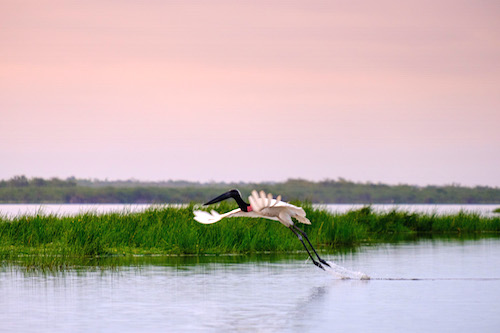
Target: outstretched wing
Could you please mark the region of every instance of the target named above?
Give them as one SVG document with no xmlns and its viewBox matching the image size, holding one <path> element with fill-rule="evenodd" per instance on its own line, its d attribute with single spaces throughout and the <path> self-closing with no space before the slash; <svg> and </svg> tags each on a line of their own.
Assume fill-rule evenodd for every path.
<svg viewBox="0 0 500 333">
<path fill-rule="evenodd" d="M 215 223 L 221 220 L 226 217 L 235 217 L 239 216 L 256 217 L 249 213 L 243 212 L 238 208 L 223 214 L 219 214 L 217 211 L 213 210 L 210 213 L 205 211 L 197 210 L 193 211 L 194 215 L 194 219 L 198 222 L 204 224 L 210 224 Z"/>
<path fill-rule="evenodd" d="M 258 192 L 253 189 L 251 196 L 249 196 L 250 205 L 255 212 L 260 212 L 266 208 L 279 207 L 287 204 L 281 201 L 281 197 L 280 195 L 274 200 L 271 193 L 267 194 L 263 191 Z"/>
<path fill-rule="evenodd" d="M 194 220 L 195 220 L 200 223 L 205 224 L 210 224 L 215 223 L 221 220 L 222 219 L 221 215 L 214 211 L 211 213 L 205 211 L 195 210 L 194 212 L 193 210 L 194 216 Z"/>
<path fill-rule="evenodd" d="M 249 200 L 253 210 L 258 213 L 265 217 L 272 219 L 276 219 L 280 220 L 277 216 L 281 216 L 282 220 L 286 215 L 290 221 L 292 217 L 296 219 L 300 222 L 306 224 L 310 224 L 310 221 L 306 218 L 306 214 L 303 208 L 281 201 L 281 197 L 280 195 L 274 200 L 271 193 L 267 194 L 263 191 L 258 192 L 254 190 L 249 198 Z"/>
</svg>

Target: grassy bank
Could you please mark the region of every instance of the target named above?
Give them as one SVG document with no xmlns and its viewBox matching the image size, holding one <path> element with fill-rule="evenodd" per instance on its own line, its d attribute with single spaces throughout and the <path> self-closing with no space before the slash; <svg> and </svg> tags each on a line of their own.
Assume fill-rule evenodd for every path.
<svg viewBox="0 0 500 333">
<path fill-rule="evenodd" d="M 91 258 L 113 255 L 154 254 L 165 255 L 243 253 L 270 252 L 290 252 L 302 250 L 302 245 L 290 231 L 278 222 L 259 219 L 231 218 L 212 225 L 202 225 L 193 220 L 193 206 L 182 208 L 153 208 L 141 213 L 115 213 L 102 215 L 88 214 L 71 217 L 45 216 L 25 216 L 9 219 L 0 217 L 0 260 L 11 260 L 28 256 L 34 258 L 34 262 L 41 261 L 56 262 L 64 265 L 64 258 L 84 257 Z M 368 207 L 341 215 L 335 215 L 320 209 L 314 209 L 306 204 L 305 208 L 312 225 L 301 225 L 317 248 L 329 249 L 355 246 L 365 242 L 380 242 L 397 235 L 474 234 L 491 234 L 500 236 L 500 217 L 486 218 L 473 214 L 463 213 L 452 216 L 432 216 L 393 211 L 385 214 L 376 214 Z M 217 208 L 218 211 L 226 211 L 235 207 L 225 204 Z"/>
</svg>

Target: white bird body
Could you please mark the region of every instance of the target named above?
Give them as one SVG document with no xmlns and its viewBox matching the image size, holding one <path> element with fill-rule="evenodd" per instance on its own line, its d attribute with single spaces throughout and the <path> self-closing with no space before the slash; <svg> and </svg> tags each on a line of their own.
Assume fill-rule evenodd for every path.
<svg viewBox="0 0 500 333">
<path fill-rule="evenodd" d="M 194 211 L 195 216 L 194 219 L 199 222 L 205 224 L 215 223 L 227 217 L 243 217 L 264 218 L 274 220 L 281 222 L 284 226 L 289 227 L 294 224 L 292 218 L 297 219 L 300 223 L 310 224 L 310 221 L 306 218 L 306 214 L 303 208 L 281 201 L 281 196 L 279 196 L 275 199 L 273 199 L 271 194 L 266 195 L 262 190 L 259 194 L 254 190 L 249 198 L 251 210 L 246 212 L 239 208 L 233 210 L 223 214 L 220 214 L 213 209 L 210 213 L 203 211 Z"/>
</svg>

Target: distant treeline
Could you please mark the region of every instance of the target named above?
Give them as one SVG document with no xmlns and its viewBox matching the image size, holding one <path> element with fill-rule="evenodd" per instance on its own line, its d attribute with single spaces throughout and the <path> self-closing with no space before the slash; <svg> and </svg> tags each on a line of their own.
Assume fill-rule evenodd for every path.
<svg viewBox="0 0 500 333">
<path fill-rule="evenodd" d="M 357 183 L 343 179 L 314 182 L 301 179 L 290 179 L 285 182 L 247 183 L 223 183 L 219 182 L 205 183 L 182 181 L 144 182 L 135 180 L 117 181 L 78 179 L 73 177 L 65 179 L 54 178 L 48 179 L 17 176 L 7 180 L 0 180 L 0 203 L 179 203 L 202 202 L 232 188 L 238 188 L 245 197 L 254 189 L 283 195 L 283 200 L 290 201 L 296 200 L 317 203 L 359 203 L 363 204 L 380 203 L 423 203 L 500 204 L 500 188 L 480 186 L 471 188 L 457 185 L 434 186 L 391 185 L 368 183 Z"/>
</svg>

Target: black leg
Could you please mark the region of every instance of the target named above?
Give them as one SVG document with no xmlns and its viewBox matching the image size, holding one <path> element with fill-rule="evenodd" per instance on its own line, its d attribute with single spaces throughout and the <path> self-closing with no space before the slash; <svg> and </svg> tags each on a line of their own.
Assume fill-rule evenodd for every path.
<svg viewBox="0 0 500 333">
<path fill-rule="evenodd" d="M 291 231 L 295 234 L 302 243 L 307 252 L 309 256 L 312 260 L 315 265 L 320 268 L 324 270 L 325 270 L 321 264 L 314 259 L 306 245 L 303 240 L 302 236 L 295 230 L 294 231 L 293 225 L 289 227 Z M 309 244 L 311 243 L 308 240 Z M 316 251 L 313 252 L 317 253 L 316 252 Z M 328 263 L 327 265 L 329 266 Z M 312 249 L 314 250 L 314 248 Z M 307 237 L 306 238 L 307 240 Z M 311 246 L 312 248 L 312 245 Z M 317 254 L 316 255 L 317 257 Z"/>
<path fill-rule="evenodd" d="M 330 267 L 330 265 L 324 260 L 320 258 L 320 257 L 313 246 L 308 238 L 307 234 L 299 228 L 296 226 L 294 225 L 290 226 L 302 234 L 305 238 L 311 247 L 313 251 L 317 257 L 318 259 L 321 263 L 326 265 Z"/>
</svg>

